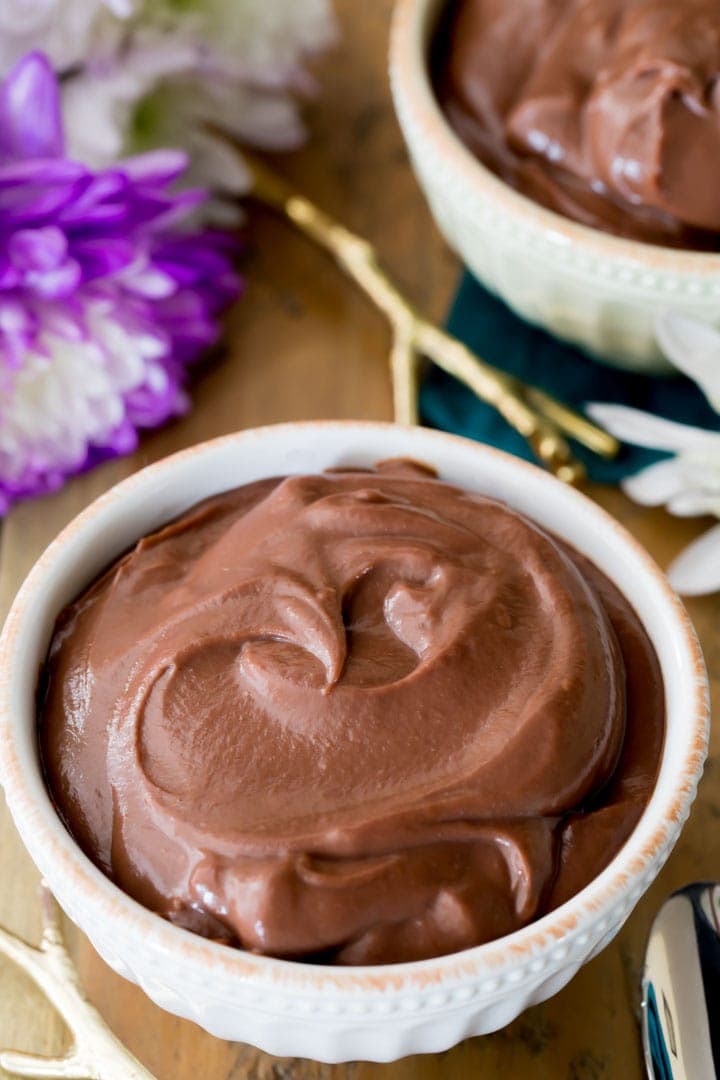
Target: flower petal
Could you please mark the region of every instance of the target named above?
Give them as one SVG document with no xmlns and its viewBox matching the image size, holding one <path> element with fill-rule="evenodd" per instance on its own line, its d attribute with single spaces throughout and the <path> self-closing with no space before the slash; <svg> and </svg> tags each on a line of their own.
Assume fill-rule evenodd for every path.
<svg viewBox="0 0 720 1080">
<path fill-rule="evenodd" d="M 53 158 L 62 156 L 64 145 L 58 86 L 56 78 L 49 61 L 43 53 L 35 51 L 23 57 L 8 74 L 0 89 L 0 158 L 12 160 L 19 159 Z"/>
<path fill-rule="evenodd" d="M 184 151 L 169 149 L 161 149 L 132 157 L 119 162 L 118 166 L 132 182 L 139 184 L 162 187 L 176 179 L 186 170 L 188 163 L 188 156 Z"/>
<path fill-rule="evenodd" d="M 131 0 L 104 0 L 105 4 L 114 15 L 119 18 L 129 18 L 133 13 L 134 6 Z"/>
<path fill-rule="evenodd" d="M 0 297 L 0 354 L 11 369 L 16 368 L 20 365 L 23 355 L 31 346 L 37 333 L 37 320 L 27 307 L 15 299 Z"/>
<path fill-rule="evenodd" d="M 74 259 L 68 259 L 59 267 L 46 271 L 31 271 L 26 274 L 25 279 L 26 287 L 37 296 L 48 299 L 57 300 L 70 296 L 78 286 L 82 278 L 82 273 L 79 265 Z"/>
<path fill-rule="evenodd" d="M 0 219 L 4 225 L 13 227 L 41 225 L 56 220 L 60 212 L 81 193 L 86 181 L 82 175 L 62 181 L 51 176 L 10 184 L 3 184 L 0 176 Z"/>
<path fill-rule="evenodd" d="M 676 517 L 697 517 L 707 515 L 717 516 L 720 509 L 720 499 L 716 493 L 702 490 L 689 488 L 673 496 L 667 503 L 667 510 Z"/>
<path fill-rule="evenodd" d="M 137 295 L 153 300 L 166 298 L 173 295 L 177 289 L 177 284 L 171 275 L 152 265 L 148 265 L 135 271 L 131 269 L 122 277 L 124 287 Z"/>
<path fill-rule="evenodd" d="M 671 583 L 678 592 L 686 596 L 704 595 L 720 590 L 720 524 L 714 526 L 692 543 L 673 561 L 668 570 L 668 575 Z"/>
<path fill-rule="evenodd" d="M 720 447 L 720 433 L 674 421 L 628 406 L 600 403 L 591 403 L 585 408 L 589 416 L 617 438 L 625 442 L 651 449 L 668 452 L 676 452 L 707 444 L 714 444 Z"/>
<path fill-rule="evenodd" d="M 88 169 L 80 163 L 68 160 L 51 158 L 40 158 L 35 160 L 6 162 L 0 163 L 0 190 L 9 187 L 20 187 L 30 184 L 40 184 L 46 187 L 70 183 L 87 176 Z"/>
<path fill-rule="evenodd" d="M 127 177 L 120 171 L 110 170 L 90 179 L 85 188 L 77 196 L 70 205 L 63 209 L 59 217 L 64 227 L 79 226 L 85 228 L 99 224 L 105 228 L 109 222 L 122 220 L 127 216 L 126 207 L 126 195 L 128 187 Z"/>
<path fill-rule="evenodd" d="M 47 226 L 42 228 L 17 230 L 8 240 L 7 249 L 9 256 L 16 268 L 23 271 L 28 270 L 47 271 L 56 269 L 65 259 L 68 247 L 67 240 L 63 232 L 55 226 Z"/>
<path fill-rule="evenodd" d="M 666 356 L 679 370 L 696 382 L 716 411 L 720 411 L 720 332 L 713 327 L 677 312 L 667 311 L 655 319 L 655 332 L 658 343 Z"/>
<path fill-rule="evenodd" d="M 681 462 L 678 458 L 672 458 L 657 462 L 624 479 L 621 486 L 623 490 L 633 501 L 646 506 L 661 506 L 684 489 L 686 483 Z"/>
<path fill-rule="evenodd" d="M 72 245 L 72 254 L 82 268 L 83 278 L 86 282 L 98 278 L 107 277 L 117 273 L 131 264 L 135 257 L 135 250 L 130 241 L 115 237 L 100 238 L 77 241 Z"/>
</svg>

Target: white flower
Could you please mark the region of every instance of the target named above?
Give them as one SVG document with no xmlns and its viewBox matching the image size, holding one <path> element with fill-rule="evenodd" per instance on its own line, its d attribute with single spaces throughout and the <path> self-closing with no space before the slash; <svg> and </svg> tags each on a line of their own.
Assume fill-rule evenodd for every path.
<svg viewBox="0 0 720 1080">
<path fill-rule="evenodd" d="M 715 410 L 720 412 L 720 332 L 714 328 L 678 313 L 668 312 L 657 318 L 655 322 L 656 339 L 661 349 L 676 368 L 695 381 Z"/>
<path fill-rule="evenodd" d="M 128 152 L 134 118 L 140 102 L 166 78 L 192 67 L 193 53 L 186 43 L 171 38 L 140 44 L 141 33 L 136 31 L 131 39 L 132 45 L 116 55 L 111 48 L 106 50 L 102 61 L 97 57 L 63 85 L 62 103 L 68 155 L 96 169 L 108 167 Z M 187 148 L 187 131 L 184 139 L 164 139 L 164 132 L 154 131 L 152 136 L 143 140 L 146 145 Z"/>
<path fill-rule="evenodd" d="M 247 189 L 247 177 L 235 154 L 207 131 L 210 126 L 220 128 L 250 144 L 271 150 L 292 149 L 303 143 L 304 131 L 296 96 L 310 92 L 314 85 L 305 68 L 306 60 L 335 41 L 336 29 L 330 0 L 236 0 L 232 5 L 223 0 L 185 0 L 180 19 L 173 0 L 145 0 L 127 62 L 133 63 L 133 55 L 149 57 L 152 64 L 161 55 L 162 70 L 153 90 L 145 93 L 126 130 L 126 149 L 136 151 L 159 145 L 183 146 L 190 152 L 190 180 L 233 193 Z"/>
<path fill-rule="evenodd" d="M 26 53 L 34 49 L 40 49 L 47 53 L 56 70 L 61 73 L 85 61 L 90 48 L 103 23 L 115 22 L 130 15 L 132 11 L 132 0 L 0 0 L 0 73 L 4 74 Z"/>
<path fill-rule="evenodd" d="M 642 505 L 664 506 L 675 516 L 691 517 L 710 514 L 720 518 L 720 433 L 672 421 L 625 406 L 595 403 L 587 407 L 590 416 L 622 441 L 673 455 L 646 468 L 623 482 L 622 487 L 629 496 Z M 656 338 L 668 358 L 676 367 L 695 381 L 716 410 L 720 410 L 720 332 L 682 315 L 667 312 L 656 321 Z M 683 595 L 697 595 L 720 591 L 720 529 L 719 525 L 713 527 L 685 549 L 671 564 L 668 573 L 673 586 Z"/>
</svg>

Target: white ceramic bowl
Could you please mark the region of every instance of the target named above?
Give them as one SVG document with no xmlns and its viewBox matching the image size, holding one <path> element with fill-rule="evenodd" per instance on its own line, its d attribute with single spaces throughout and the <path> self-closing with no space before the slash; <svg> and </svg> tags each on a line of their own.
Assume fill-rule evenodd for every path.
<svg viewBox="0 0 720 1080">
<path fill-rule="evenodd" d="M 297 1055 L 333 1062 L 352 1059 L 390 1060 L 413 1052 L 442 1051 L 465 1037 L 499 1029 L 526 1007 L 555 993 L 614 936 L 667 857 L 689 811 L 704 760 L 708 730 L 707 687 L 701 651 L 685 611 L 648 555 L 600 508 L 532 465 L 460 438 L 423 429 L 360 421 L 287 424 L 251 430 L 205 443 L 146 468 L 109 491 L 75 519 L 41 557 L 18 594 L 0 640 L 0 776 L 15 823 L 30 854 L 70 918 L 79 925 L 111 968 L 139 984 L 159 1006 L 195 1021 L 218 1037 L 252 1043 L 276 1055 Z M 41 776 L 35 730 L 35 689 L 56 614 L 112 559 L 136 540 L 205 496 L 270 475 L 311 472 L 343 464 L 367 464 L 393 456 L 408 456 L 434 464 L 444 478 L 468 488 L 500 497 L 563 537 L 593 560 L 625 593 L 645 624 L 659 656 L 666 687 L 667 737 L 657 788 L 634 833 L 606 870 L 576 897 L 538 922 L 495 942 L 438 959 L 381 967 L 332 968 L 258 957 L 200 938 L 161 919 L 122 893 L 82 853 L 56 816 Z"/>
<path fill-rule="evenodd" d="M 480 163 L 450 128 L 433 95 L 427 64 L 428 46 L 446 0 L 397 0 L 390 47 L 390 71 L 395 107 L 416 173 L 441 232 L 477 278 L 526 319 L 616 365 L 649 372 L 668 368 L 655 343 L 652 326 L 657 313 L 672 308 L 713 325 L 720 325 L 720 254 L 679 251 L 621 239 L 576 223 L 542 207 L 513 190 Z"/>
</svg>

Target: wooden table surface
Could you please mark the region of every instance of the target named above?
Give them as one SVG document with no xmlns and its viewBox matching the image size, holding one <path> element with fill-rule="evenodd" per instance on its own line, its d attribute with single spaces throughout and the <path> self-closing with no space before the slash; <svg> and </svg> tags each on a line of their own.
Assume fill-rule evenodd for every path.
<svg viewBox="0 0 720 1080">
<path fill-rule="evenodd" d="M 244 259 L 249 288 L 230 319 L 227 354 L 198 381 L 191 416 L 145 439 L 137 454 L 75 481 L 58 495 L 15 509 L 3 526 L 0 562 L 0 608 L 3 615 L 29 567 L 64 523 L 107 487 L 140 466 L 207 437 L 258 424 L 300 418 L 391 418 L 387 362 L 388 334 L 382 320 L 322 256 L 279 222 L 253 209 Z M 461 1080 L 465 1077 L 562 1080 L 633 1080 L 642 1076 L 637 1021 L 639 971 L 649 922 L 664 895 L 687 881 L 720 875 L 719 744 L 716 736 L 698 802 L 672 858 L 617 940 L 578 974 L 564 991 L 493 1036 L 470 1040 L 445 1054 L 407 1059 L 389 1066 L 360 1063 L 338 1066 L 273 1059 L 247 1046 L 218 1041 L 188 1022 L 166 1015 L 104 965 L 80 933 L 68 927 L 68 936 L 87 990 L 114 1030 L 160 1080 L 281 1080 L 323 1078 L 358 1080 Z M 344 43 L 318 66 L 323 96 L 310 108 L 311 144 L 277 164 L 320 203 L 377 244 L 389 269 L 426 312 L 441 319 L 458 278 L 458 264 L 437 235 L 409 168 L 390 102 L 384 67 L 391 0 L 338 1 Z M 0 958 L 0 1046 L 56 1054 L 65 1043 L 62 1024 L 27 979 Z M 0 922 L 34 941 L 38 932 L 37 875 L 0 804 Z M 698 524 L 637 508 L 615 490 L 593 489 L 590 493 L 622 521 L 663 565 L 699 530 Z M 715 696 L 720 675 L 720 601 L 711 597 L 688 605 L 705 648 Z"/>
</svg>

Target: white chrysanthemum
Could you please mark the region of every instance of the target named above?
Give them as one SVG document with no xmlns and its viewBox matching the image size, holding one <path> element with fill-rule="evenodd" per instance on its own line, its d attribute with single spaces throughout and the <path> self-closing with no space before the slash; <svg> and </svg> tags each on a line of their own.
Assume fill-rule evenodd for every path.
<svg viewBox="0 0 720 1080">
<path fill-rule="evenodd" d="M 142 32 L 135 30 L 132 39 L 133 44 L 119 56 L 110 55 L 104 62 L 91 63 L 63 84 L 62 103 L 68 155 L 95 168 L 105 168 L 127 153 L 130 144 L 138 141 L 134 136 L 134 122 L 142 101 L 168 78 L 192 67 L 195 52 L 186 43 L 170 38 L 166 40 L 147 40 Z M 164 139 L 164 132 L 159 130 L 143 140 L 147 146 L 188 147 L 188 132 L 179 140 Z"/>
<path fill-rule="evenodd" d="M 642 470 L 622 483 L 623 490 L 638 503 L 649 506 L 665 506 L 673 515 L 685 517 L 712 515 L 720 518 L 720 433 L 668 420 L 630 407 L 598 403 L 588 407 L 589 415 L 621 441 L 672 455 Z M 657 340 L 669 360 L 681 371 L 695 381 L 716 410 L 720 407 L 720 332 L 686 317 L 670 313 L 658 318 L 656 325 Z M 675 588 L 684 595 L 699 595 L 720 591 L 720 528 L 718 524 L 685 549 L 670 566 L 668 574 Z"/>
<path fill-rule="evenodd" d="M 139 333 L 120 324 L 111 306 L 101 302 L 88 305 L 85 313 L 88 332 L 86 340 L 72 340 L 47 333 L 38 342 L 43 351 L 28 352 L 6 392 L 0 387 L 0 474 L 7 485 L 22 485 L 26 474 L 56 472 L 58 477 L 76 470 L 83 464 L 90 446 L 106 446 L 122 426 L 126 416 L 126 398 L 132 391 L 148 385 L 149 380 L 169 381 L 166 372 L 156 361 L 166 353 L 166 342 L 148 333 Z M 3 408 L 3 398 L 9 395 L 11 407 Z M 161 394 L 165 386 L 153 387 Z"/>
<path fill-rule="evenodd" d="M 281 87 L 308 84 L 302 65 L 304 57 L 327 47 L 335 39 L 335 28 L 330 0 L 235 0 L 229 5 L 226 0 L 184 0 L 182 7 L 182 24 L 178 24 L 178 6 L 175 0 L 141 0 L 139 18 L 163 31 L 183 34 L 189 39 L 203 44 L 205 49 L 214 53 L 213 63 L 232 76 L 239 75 L 256 83 Z"/>
<path fill-rule="evenodd" d="M 48 55 L 56 70 L 62 73 L 84 62 L 98 35 L 106 31 L 109 24 L 128 17 L 132 11 L 132 0 L 0 0 L 0 73 L 4 74 L 26 53 L 34 49 L 42 49 Z"/>
<path fill-rule="evenodd" d="M 293 149 L 305 136 L 296 97 L 314 88 L 305 66 L 309 56 L 327 47 L 337 34 L 330 0 L 185 0 L 181 5 L 171 0 L 0 0 L 0 74 L 30 47 L 47 52 L 57 70 L 71 72 L 63 82 L 63 114 L 69 155 L 96 168 L 105 167 L 124 155 L 161 146 L 181 147 L 190 153 L 189 181 L 232 192 L 244 191 L 247 177 L 236 156 L 207 132 L 210 126 L 223 128 L 241 140 L 268 149 Z"/>
</svg>

